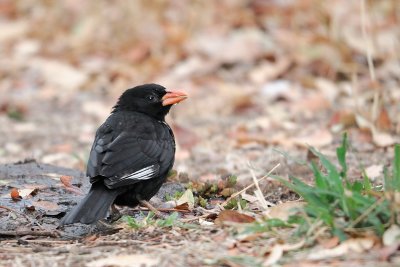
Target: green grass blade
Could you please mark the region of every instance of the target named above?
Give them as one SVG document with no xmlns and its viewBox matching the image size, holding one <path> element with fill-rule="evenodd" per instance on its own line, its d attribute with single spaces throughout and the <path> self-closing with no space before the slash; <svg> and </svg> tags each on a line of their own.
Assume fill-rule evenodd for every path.
<svg viewBox="0 0 400 267">
<path fill-rule="evenodd" d="M 384 166 L 383 170 L 384 178 L 384 190 L 387 191 L 393 191 L 394 189 L 393 180 L 392 182 L 392 177 L 390 177 L 389 171 L 387 167 L 388 166 Z"/>
<path fill-rule="evenodd" d="M 316 186 L 321 189 L 328 189 L 329 187 L 328 182 L 326 176 L 323 175 L 320 171 L 315 163 L 316 162 L 311 162 L 311 165 L 310 165 L 314 175 L 315 179 Z"/>
<path fill-rule="evenodd" d="M 344 133 L 342 137 L 342 142 L 341 146 L 336 149 L 337 158 L 342 170 L 340 173 L 341 177 L 345 179 L 347 179 L 347 171 L 348 169 L 346 161 L 346 153 L 348 148 L 348 144 L 347 133 Z"/>
<path fill-rule="evenodd" d="M 400 191 L 400 144 L 396 144 L 394 150 L 395 155 L 393 165 L 393 184 L 395 188 L 393 188 L 397 191 Z"/>
<path fill-rule="evenodd" d="M 328 181 L 332 183 L 333 187 L 332 190 L 343 193 L 344 189 L 343 185 L 342 180 L 338 171 L 335 165 L 330 162 L 325 156 L 314 148 L 310 146 L 310 151 L 320 159 L 321 163 L 327 171 L 328 173 Z"/>
<path fill-rule="evenodd" d="M 362 169 L 363 185 L 364 189 L 368 191 L 372 190 L 372 185 L 371 181 L 366 172 L 364 168 Z"/>
</svg>

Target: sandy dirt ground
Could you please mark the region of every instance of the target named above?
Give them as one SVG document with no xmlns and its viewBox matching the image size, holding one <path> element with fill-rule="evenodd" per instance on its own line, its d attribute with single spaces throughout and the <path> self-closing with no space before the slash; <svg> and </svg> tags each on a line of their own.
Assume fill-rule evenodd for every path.
<svg viewBox="0 0 400 267">
<path fill-rule="evenodd" d="M 324 266 L 396 266 L 400 261 L 399 247 L 389 249 L 376 240 L 366 249 L 339 251 L 337 255 L 312 257 L 340 245 L 321 240 L 276 250 L 277 245 L 293 245 L 290 230 L 270 231 L 255 235 L 243 234 L 243 226 L 215 221 L 226 198 L 252 184 L 253 176 L 261 178 L 274 168 L 272 174 L 286 178 L 291 174 L 310 184 L 313 179 L 312 172 L 302 163 L 313 158 L 307 147 L 314 146 L 333 160 L 343 132 L 347 130 L 351 144 L 348 161 L 350 178 L 354 180 L 361 178 L 360 166 L 367 169 L 375 185 L 382 184 L 382 167 L 392 164 L 394 145 L 400 141 L 399 23 L 400 5 L 397 1 L 318 1 L 314 0 L 280 1 L 150 1 L 16 1 L 0 0 L 0 266 Z M 105 225 L 77 225 L 58 227 L 59 220 L 89 189 L 85 174 L 86 162 L 96 129 L 107 117 L 118 97 L 125 89 L 148 82 L 160 83 L 168 88 L 186 90 L 191 97 L 174 108 L 168 119 L 177 139 L 175 173 L 152 202 L 166 216 L 178 211 L 180 224 L 164 227 L 151 223 L 135 229 L 124 219 Z M 248 205 L 242 213 L 261 221 L 267 209 L 301 198 L 269 176 L 258 184 L 265 203 L 254 193 L 255 186 L 245 191 Z M 198 197 L 203 196 L 207 205 L 178 210 L 171 203 L 171 197 L 188 189 Z M 120 210 L 138 221 L 144 221 L 149 211 L 137 208 Z M 211 196 L 196 190 L 208 184 L 220 185 L 219 191 Z M 230 176 L 238 177 L 232 189 L 221 181 Z M 12 198 L 13 190 L 18 190 L 19 198 Z"/>
</svg>

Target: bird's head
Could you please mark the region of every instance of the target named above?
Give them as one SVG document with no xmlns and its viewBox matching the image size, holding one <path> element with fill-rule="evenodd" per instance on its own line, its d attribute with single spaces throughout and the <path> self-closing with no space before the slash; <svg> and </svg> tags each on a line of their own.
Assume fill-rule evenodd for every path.
<svg viewBox="0 0 400 267">
<path fill-rule="evenodd" d="M 133 111 L 140 112 L 160 120 L 164 120 L 165 116 L 169 111 L 172 105 L 176 104 L 182 101 L 187 98 L 187 94 L 179 91 L 169 91 L 162 86 L 155 84 L 144 84 L 127 90 L 121 95 L 117 103 L 114 107 L 113 112 L 120 111 Z"/>
</svg>

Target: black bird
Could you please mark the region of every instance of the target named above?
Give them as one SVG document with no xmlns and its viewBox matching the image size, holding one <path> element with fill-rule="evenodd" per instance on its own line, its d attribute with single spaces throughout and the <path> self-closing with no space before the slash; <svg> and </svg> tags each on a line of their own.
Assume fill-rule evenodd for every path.
<svg viewBox="0 0 400 267">
<path fill-rule="evenodd" d="M 61 221 L 61 225 L 69 224 L 78 222 L 90 224 L 106 217 L 112 204 L 133 207 L 137 205 L 143 200 L 147 201 L 156 194 L 165 180 L 174 163 L 175 149 L 174 133 L 165 121 L 166 116 L 173 104 L 179 103 L 187 97 L 185 93 L 177 91 L 168 91 L 162 86 L 155 84 L 145 84 L 127 90 L 122 94 L 107 120 L 97 130 L 90 154 L 87 167 L 87 175 L 90 179 L 91 189 L 81 202 L 68 213 Z"/>
</svg>

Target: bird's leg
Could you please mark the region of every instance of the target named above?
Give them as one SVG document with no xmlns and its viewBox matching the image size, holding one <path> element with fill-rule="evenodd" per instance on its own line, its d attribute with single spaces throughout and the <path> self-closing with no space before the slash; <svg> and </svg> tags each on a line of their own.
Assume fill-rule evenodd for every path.
<svg viewBox="0 0 400 267">
<path fill-rule="evenodd" d="M 107 220 L 104 219 L 97 221 L 96 224 L 95 224 L 98 229 L 102 230 L 107 229 L 105 230 L 112 229 L 113 229 L 113 226 L 107 222 L 105 221 Z"/>
<path fill-rule="evenodd" d="M 109 221 L 114 222 L 121 218 L 122 216 L 122 215 L 118 209 L 115 204 L 112 204 L 110 210 L 111 208 L 111 211 L 109 217 L 108 216 Z"/>
<path fill-rule="evenodd" d="M 155 214 L 158 218 L 163 219 L 165 219 L 165 216 L 153 206 L 147 201 L 142 199 L 139 197 L 138 196 L 138 200 L 140 204 L 146 207 Z"/>
<path fill-rule="evenodd" d="M 119 210 L 115 204 L 112 204 L 111 207 L 111 215 L 113 218 L 117 218 L 117 220 L 122 217 L 121 211 L 120 213 Z"/>
</svg>

